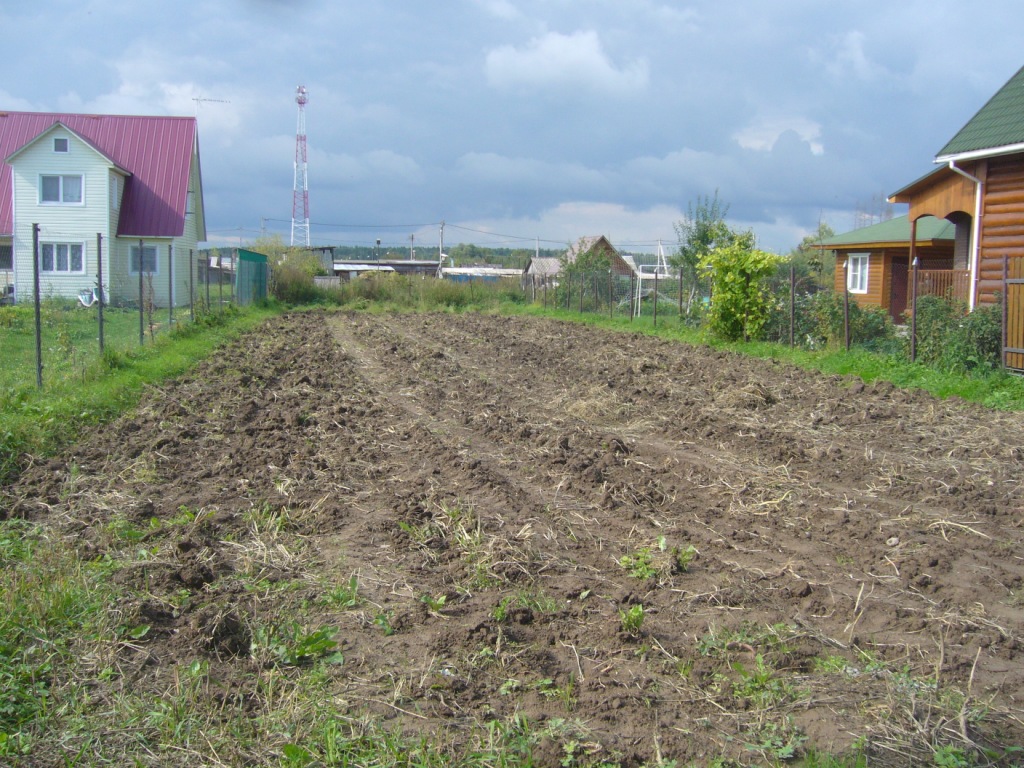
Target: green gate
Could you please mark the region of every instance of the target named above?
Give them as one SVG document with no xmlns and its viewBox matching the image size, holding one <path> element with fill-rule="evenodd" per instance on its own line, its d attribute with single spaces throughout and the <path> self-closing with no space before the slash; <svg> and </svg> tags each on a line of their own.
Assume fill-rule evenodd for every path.
<svg viewBox="0 0 1024 768">
<path fill-rule="evenodd" d="M 267 256 L 262 254 L 239 248 L 238 252 L 238 262 L 236 272 L 236 294 L 238 305 L 244 305 L 267 298 L 267 291 L 269 267 Z"/>
</svg>

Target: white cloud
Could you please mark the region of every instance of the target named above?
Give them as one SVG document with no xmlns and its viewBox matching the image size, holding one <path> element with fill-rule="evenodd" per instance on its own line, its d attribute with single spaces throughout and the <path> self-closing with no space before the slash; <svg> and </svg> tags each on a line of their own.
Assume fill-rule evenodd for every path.
<svg viewBox="0 0 1024 768">
<path fill-rule="evenodd" d="M 621 93 L 646 88 L 649 78 L 648 65 L 645 59 L 638 59 L 622 67 L 616 67 L 606 54 L 597 33 L 591 30 L 578 32 L 568 35 L 552 32 L 531 40 L 524 48 L 518 49 L 512 46 L 502 46 L 489 51 L 486 61 L 486 71 L 489 83 L 497 87 L 537 86 L 544 87 L 576 86 L 604 92 Z"/>
<path fill-rule="evenodd" d="M 809 145 L 813 154 L 818 155 L 824 154 L 824 145 L 820 142 L 821 132 L 821 125 L 815 121 L 800 117 L 778 117 L 762 119 L 734 133 L 733 137 L 742 148 L 763 151 L 771 151 L 782 134 L 790 130 Z"/>
</svg>

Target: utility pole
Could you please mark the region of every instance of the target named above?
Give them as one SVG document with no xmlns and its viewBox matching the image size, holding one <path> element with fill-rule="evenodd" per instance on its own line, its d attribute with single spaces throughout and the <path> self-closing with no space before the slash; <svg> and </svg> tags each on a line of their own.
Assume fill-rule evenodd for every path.
<svg viewBox="0 0 1024 768">
<path fill-rule="evenodd" d="M 415 251 L 414 240 L 415 236 L 414 233 L 410 235 L 410 254 L 409 259 L 411 261 L 415 259 Z"/>
</svg>

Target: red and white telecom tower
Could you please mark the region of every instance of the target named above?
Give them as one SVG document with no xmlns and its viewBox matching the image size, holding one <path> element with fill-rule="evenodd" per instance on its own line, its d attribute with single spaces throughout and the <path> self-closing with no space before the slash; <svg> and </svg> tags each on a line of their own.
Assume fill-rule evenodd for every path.
<svg viewBox="0 0 1024 768">
<path fill-rule="evenodd" d="M 307 150 L 304 106 L 308 101 L 308 92 L 304 85 L 297 86 L 295 99 L 298 106 L 293 193 L 293 207 L 291 227 L 291 245 L 310 245 L 308 186 L 307 175 Z"/>
</svg>

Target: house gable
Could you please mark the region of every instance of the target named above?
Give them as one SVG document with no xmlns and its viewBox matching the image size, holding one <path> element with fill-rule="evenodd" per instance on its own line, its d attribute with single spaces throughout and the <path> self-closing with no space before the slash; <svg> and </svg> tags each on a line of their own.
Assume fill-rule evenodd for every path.
<svg viewBox="0 0 1024 768">
<path fill-rule="evenodd" d="M 117 235 L 133 237 L 179 237 L 184 231 L 191 173 L 195 165 L 195 198 L 201 201 L 196 124 L 195 118 L 85 115 L 46 113 L 0 112 L 0 157 L 8 157 L 60 124 L 92 146 L 112 163 L 128 173 L 121 201 Z M 12 233 L 13 207 L 10 164 L 0 163 L 0 235 Z"/>
</svg>

